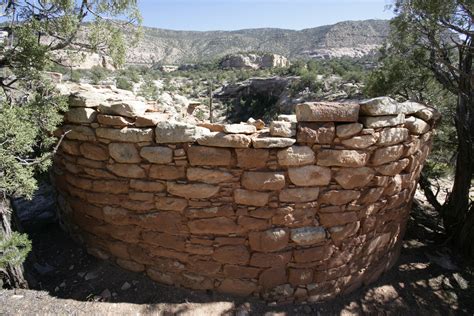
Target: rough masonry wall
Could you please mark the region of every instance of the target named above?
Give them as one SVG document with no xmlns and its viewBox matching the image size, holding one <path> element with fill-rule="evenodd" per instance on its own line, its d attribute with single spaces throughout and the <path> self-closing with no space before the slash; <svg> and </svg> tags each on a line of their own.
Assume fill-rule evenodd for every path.
<svg viewBox="0 0 474 316">
<path fill-rule="evenodd" d="M 166 120 L 162 114 L 146 112 L 146 105 L 142 101 L 120 99 L 114 90 L 93 90 L 99 100 L 92 98 L 89 90 L 71 96 L 71 109 L 66 115 L 67 123 L 62 130 L 68 132 L 55 159 L 55 176 L 62 219 L 66 227 L 97 257 L 113 260 L 123 268 L 144 273 L 158 282 L 195 289 L 206 289 L 240 295 L 258 295 L 265 299 L 283 302 L 324 300 L 353 290 L 376 279 L 394 263 L 398 256 L 411 202 L 423 163 L 430 149 L 433 128 L 438 112 L 417 103 L 398 103 L 388 98 L 380 98 L 358 103 L 307 103 L 296 106 L 296 116 L 281 116 L 266 129 L 260 121 L 236 125 L 205 124 L 201 127 Z"/>
</svg>

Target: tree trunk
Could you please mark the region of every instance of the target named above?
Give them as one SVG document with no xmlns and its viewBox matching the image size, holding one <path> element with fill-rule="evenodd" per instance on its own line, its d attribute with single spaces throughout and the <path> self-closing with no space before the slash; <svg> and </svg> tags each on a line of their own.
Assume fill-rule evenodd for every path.
<svg viewBox="0 0 474 316">
<path fill-rule="evenodd" d="M 0 287 L 13 288 L 29 288 L 24 276 L 23 266 L 16 266 L 8 265 L 4 268 L 0 268 L 0 283 L 2 283 Z M 0 239 L 7 239 L 11 237 L 12 233 L 12 212 L 9 201 L 7 198 L 0 197 Z"/>
<path fill-rule="evenodd" d="M 471 79 L 473 75 L 473 71 L 472 67 L 474 50 L 474 41 L 471 39 L 469 43 L 469 49 L 462 54 L 460 52 L 460 59 L 459 68 L 460 72 L 459 85 L 458 102 L 456 110 L 455 123 L 458 140 L 455 178 L 452 191 L 447 202 L 443 207 L 442 215 L 447 232 L 451 235 L 456 246 L 464 253 L 469 256 L 474 257 L 474 246 L 471 244 L 474 239 L 474 213 L 470 203 L 469 193 L 471 186 L 474 168 L 474 94 Z"/>
</svg>

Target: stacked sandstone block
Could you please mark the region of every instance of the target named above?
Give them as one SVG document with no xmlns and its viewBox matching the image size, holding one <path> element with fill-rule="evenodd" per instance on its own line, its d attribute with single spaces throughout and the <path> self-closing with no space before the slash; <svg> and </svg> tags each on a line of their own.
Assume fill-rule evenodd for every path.
<svg viewBox="0 0 474 316">
<path fill-rule="evenodd" d="M 157 282 L 194 289 L 211 290 L 239 295 L 257 295 L 265 299 L 282 302 L 319 301 L 349 292 L 376 279 L 394 263 L 398 255 L 412 198 L 423 163 L 429 152 L 437 111 L 416 103 L 398 103 L 386 97 L 359 103 L 305 103 L 296 106 L 296 116 L 281 116 L 266 129 L 259 121 L 249 124 L 206 124 L 199 126 L 160 119 L 160 114 L 145 112 L 147 107 L 138 100 L 118 100 L 109 97 L 95 103 L 77 94 L 71 96 L 71 107 L 64 130 L 69 130 L 55 161 L 55 175 L 63 224 L 87 247 L 91 254 L 114 261 L 123 268 L 144 273 Z"/>
</svg>

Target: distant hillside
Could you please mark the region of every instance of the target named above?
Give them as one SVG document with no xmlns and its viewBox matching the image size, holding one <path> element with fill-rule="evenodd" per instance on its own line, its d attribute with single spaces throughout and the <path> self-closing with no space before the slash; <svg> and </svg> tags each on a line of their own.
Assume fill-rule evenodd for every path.
<svg viewBox="0 0 474 316">
<path fill-rule="evenodd" d="M 346 56 L 355 57 L 366 55 L 381 45 L 389 32 L 389 24 L 387 20 L 366 20 L 364 21 L 345 21 L 333 25 L 323 26 L 298 31 L 272 28 L 248 29 L 233 31 L 209 31 L 205 32 L 191 31 L 178 31 L 144 27 L 144 37 L 137 46 L 132 48 L 128 51 L 127 62 L 131 64 L 151 64 L 155 63 L 172 64 L 189 63 L 210 60 L 232 53 L 247 51 L 260 51 L 281 54 L 291 59 L 308 57 L 317 58 L 326 58 Z"/>
</svg>

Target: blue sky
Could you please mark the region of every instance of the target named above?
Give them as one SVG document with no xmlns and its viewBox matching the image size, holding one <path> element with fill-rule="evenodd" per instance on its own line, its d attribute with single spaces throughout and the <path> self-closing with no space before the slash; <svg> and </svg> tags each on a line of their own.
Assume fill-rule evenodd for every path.
<svg viewBox="0 0 474 316">
<path fill-rule="evenodd" d="M 144 19 L 143 25 L 162 28 L 180 30 L 232 30 L 248 28 L 274 27 L 292 29 L 296 30 L 334 23 L 345 20 L 390 19 L 393 15 L 391 10 L 386 8 L 392 1 L 388 0 L 247 0 L 137 0 Z"/>
</svg>

